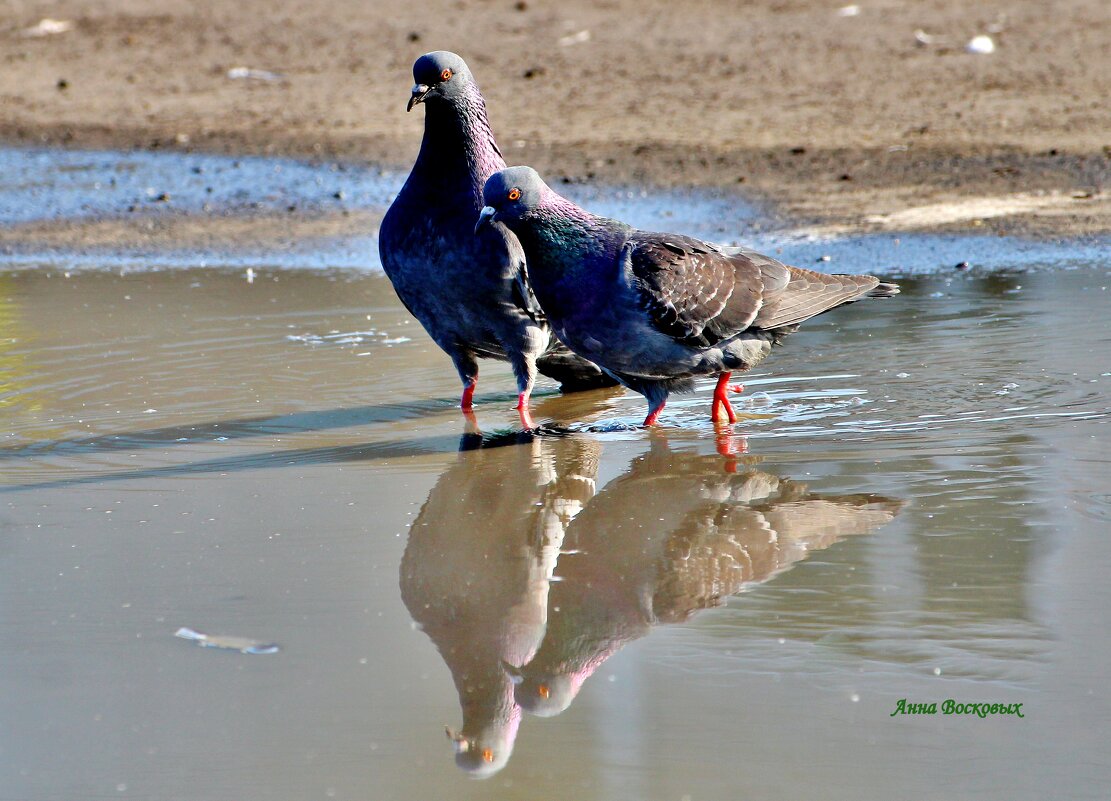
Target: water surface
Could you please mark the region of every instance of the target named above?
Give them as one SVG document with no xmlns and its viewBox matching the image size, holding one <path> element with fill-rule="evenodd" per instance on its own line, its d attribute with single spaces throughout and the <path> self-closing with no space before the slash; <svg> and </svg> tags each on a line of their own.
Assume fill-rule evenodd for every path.
<svg viewBox="0 0 1111 801">
<path fill-rule="evenodd" d="M 858 304 L 811 321 L 747 379 L 740 421 L 729 430 L 708 423 L 710 383 L 669 403 L 659 432 L 642 431 L 643 400 L 617 390 L 562 397 L 548 387 L 537 393 L 538 435 L 519 432 L 507 367 L 483 362 L 474 430 L 459 414 L 452 366 L 401 308 L 374 265 L 335 255 L 373 252 L 367 243 L 341 241 L 306 260 L 276 250 L 244 257 L 233 246 L 200 256 L 12 251 L 0 279 L 0 556 L 0 799 L 580 798 L 1104 798 L 1111 771 L 1106 746 L 1109 730 L 1111 463 L 1106 447 L 1111 401 L 1111 273 L 1085 246 L 902 237 L 898 246 L 869 242 L 904 278 L 898 299 Z M 899 701 L 1022 703 L 1025 717 L 890 716 Z M 180 627 L 279 644 L 279 652 L 258 656 L 198 647 L 173 635 Z M 801 260 L 809 248 L 834 254 L 829 269 L 868 270 L 851 241 L 799 242 L 770 241 Z M 669 200 L 590 189 L 661 227 L 684 227 L 659 211 Z M 992 256 L 965 273 L 948 264 L 962 243 Z"/>
</svg>

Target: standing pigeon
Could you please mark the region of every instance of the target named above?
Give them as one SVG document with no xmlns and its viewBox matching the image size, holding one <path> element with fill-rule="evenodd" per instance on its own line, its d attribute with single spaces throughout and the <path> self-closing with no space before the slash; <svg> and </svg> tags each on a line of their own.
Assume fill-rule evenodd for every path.
<svg viewBox="0 0 1111 801">
<path fill-rule="evenodd" d="M 506 166 L 490 129 L 483 98 L 465 62 L 454 53 L 439 51 L 421 56 L 412 67 L 416 83 L 408 103 L 408 111 L 418 104 L 426 105 L 425 131 L 419 154 L 407 181 L 382 220 L 378 242 L 382 264 L 401 301 L 452 359 L 464 385 L 461 406 L 470 410 L 478 373 L 477 356 L 510 360 L 517 380 L 522 421 L 531 428 L 528 404 L 537 369 L 561 382 L 565 390 L 584 389 L 615 383 L 595 366 L 575 356 L 554 339 L 529 286 L 524 255 L 516 239 L 503 226 L 491 227 L 479 236 L 473 235 L 473 222 L 481 207 L 481 190 L 488 176 Z"/>
<path fill-rule="evenodd" d="M 863 297 L 889 297 L 899 288 L 870 276 L 829 275 L 789 266 L 747 249 L 726 253 L 714 246 L 687 236 L 640 231 L 616 220 L 595 216 L 552 191 L 530 167 L 514 167 L 493 174 L 484 187 L 484 203 L 475 230 L 481 233 L 491 221 L 504 223 L 518 238 L 527 257 L 533 289 L 557 336 L 578 354 L 598 364 L 621 383 L 645 396 L 650 406 L 645 425 L 654 425 L 671 391 L 689 391 L 697 375 L 718 374 L 712 409 L 715 420 L 720 407 L 731 423 L 736 419 L 726 393 L 731 372 L 749 370 L 768 355 L 772 346 L 810 317 Z"/>
</svg>

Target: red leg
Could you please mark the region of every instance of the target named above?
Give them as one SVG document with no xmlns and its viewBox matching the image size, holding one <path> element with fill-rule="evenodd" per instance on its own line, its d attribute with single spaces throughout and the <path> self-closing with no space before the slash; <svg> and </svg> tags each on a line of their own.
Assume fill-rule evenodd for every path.
<svg viewBox="0 0 1111 801">
<path fill-rule="evenodd" d="M 736 421 L 736 415 L 730 404 L 727 394 L 727 390 L 739 391 L 739 389 L 732 388 L 728 386 L 728 381 L 731 375 L 731 372 L 724 372 L 719 375 L 717 384 L 714 393 L 711 414 L 711 420 L 717 420 L 719 406 L 722 407 L 729 422 L 732 423 Z"/>
<path fill-rule="evenodd" d="M 461 408 L 464 410 L 469 410 L 473 408 L 473 397 L 477 383 L 477 379 L 473 379 L 470 383 L 465 385 L 464 388 L 461 400 Z"/>
<path fill-rule="evenodd" d="M 645 419 L 643 425 L 647 427 L 655 425 L 666 403 L 660 403 L 660 405 L 650 411 L 648 415 Z"/>
<path fill-rule="evenodd" d="M 529 405 L 529 399 L 530 393 L 527 391 L 519 393 L 517 408 L 522 425 L 527 429 L 534 429 L 536 426 L 530 414 Z"/>
</svg>

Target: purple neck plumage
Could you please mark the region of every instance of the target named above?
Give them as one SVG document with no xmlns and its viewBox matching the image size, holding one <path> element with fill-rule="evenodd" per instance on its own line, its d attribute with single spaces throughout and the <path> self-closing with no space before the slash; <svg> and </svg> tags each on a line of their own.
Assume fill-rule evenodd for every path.
<svg viewBox="0 0 1111 801">
<path fill-rule="evenodd" d="M 537 209 L 542 216 L 554 217 L 588 228 L 596 226 L 602 219 L 582 208 L 557 193 L 549 187 L 544 186 L 542 196 Z"/>
<path fill-rule="evenodd" d="M 488 119 L 484 100 L 477 86 L 469 80 L 453 99 L 436 98 L 425 102 L 425 129 L 420 151 L 413 172 L 427 172 L 438 181 L 466 179 L 472 188 L 476 208 L 481 207 L 482 187 L 489 176 L 506 165 L 494 139 Z"/>
</svg>

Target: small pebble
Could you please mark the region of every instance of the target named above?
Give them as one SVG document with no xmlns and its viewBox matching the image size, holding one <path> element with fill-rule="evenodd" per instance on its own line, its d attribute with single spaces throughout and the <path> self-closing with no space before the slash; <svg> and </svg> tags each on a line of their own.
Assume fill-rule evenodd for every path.
<svg viewBox="0 0 1111 801">
<path fill-rule="evenodd" d="M 966 46 L 966 51 L 973 54 L 978 54 L 985 55 L 993 53 L 995 49 L 994 43 L 990 36 L 984 35 L 979 35 L 972 38 Z"/>
</svg>

